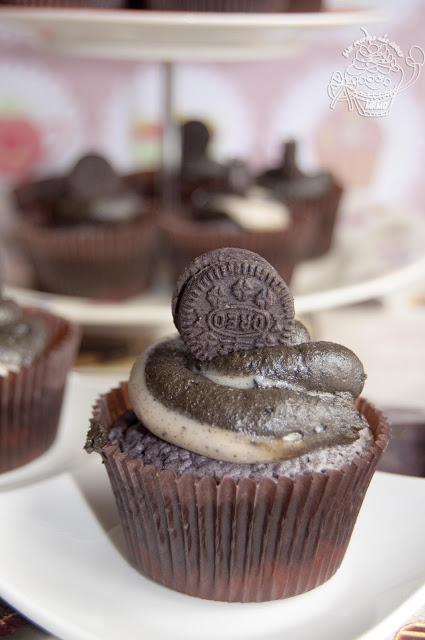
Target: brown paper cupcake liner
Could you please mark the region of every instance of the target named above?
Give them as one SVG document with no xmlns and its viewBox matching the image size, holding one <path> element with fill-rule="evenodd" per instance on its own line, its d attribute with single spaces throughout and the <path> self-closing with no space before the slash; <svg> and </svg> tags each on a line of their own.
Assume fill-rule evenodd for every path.
<svg viewBox="0 0 425 640">
<path fill-rule="evenodd" d="M 162 238 L 172 266 L 175 279 L 179 277 L 185 268 L 200 254 L 224 247 L 234 247 L 246 249 L 259 254 L 272 264 L 286 282 L 290 282 L 300 251 L 295 224 L 281 231 L 257 231 L 239 230 L 231 232 L 224 231 L 212 225 L 203 225 L 186 219 L 176 211 L 164 215 L 160 221 L 160 227 Z"/>
<path fill-rule="evenodd" d="M 80 339 L 80 332 L 77 326 L 44 311 L 30 308 L 24 310 L 26 316 L 40 317 L 49 325 L 50 343 L 45 353 L 30 366 L 21 368 L 18 372 L 10 372 L 4 376 L 0 375 L 0 473 L 6 472 L 29 462 L 36 458 L 46 451 L 54 441 L 57 431 L 67 373 L 71 367 L 77 351 Z"/>
<path fill-rule="evenodd" d="M 206 12 L 254 12 L 265 13 L 274 12 L 278 13 L 296 9 L 295 0 L 173 0 L 148 0 L 148 8 L 156 10 L 181 11 Z M 310 4 L 318 5 L 317 1 Z"/>
<path fill-rule="evenodd" d="M 46 227 L 22 220 L 18 228 L 18 236 L 22 245 L 32 260 L 40 288 L 53 293 L 109 299 L 122 299 L 140 293 L 150 285 L 153 269 L 152 259 L 155 254 L 156 231 L 153 219 L 149 218 L 138 223 L 104 227 L 100 226 L 68 228 Z"/>
<path fill-rule="evenodd" d="M 300 249 L 300 259 L 312 259 L 320 257 L 329 251 L 332 245 L 339 207 L 343 192 L 342 188 L 338 183 L 334 182 L 330 190 L 317 199 L 289 198 L 285 201 L 287 205 L 293 213 L 295 223 L 297 230 Z"/>
<path fill-rule="evenodd" d="M 313 589 L 328 580 L 340 566 L 348 545 L 357 516 L 377 462 L 388 442 L 389 428 L 383 415 L 363 398 L 358 401 L 358 408 L 367 420 L 374 435 L 374 442 L 361 458 L 337 471 L 301 475 L 292 480 L 285 477 L 274 480 L 233 479 L 226 477 L 218 481 L 210 477 L 198 477 L 189 472 L 177 475 L 172 471 L 144 465 L 142 460 L 130 458 L 116 446 L 105 444 L 105 435 L 119 416 L 130 408 L 127 385 L 123 384 L 100 399 L 93 410 L 94 422 L 100 439 L 97 443 L 107 470 L 117 503 L 131 564 L 145 576 L 172 589 L 194 596 L 215 600 L 234 602 L 257 602 L 286 598 Z"/>
</svg>

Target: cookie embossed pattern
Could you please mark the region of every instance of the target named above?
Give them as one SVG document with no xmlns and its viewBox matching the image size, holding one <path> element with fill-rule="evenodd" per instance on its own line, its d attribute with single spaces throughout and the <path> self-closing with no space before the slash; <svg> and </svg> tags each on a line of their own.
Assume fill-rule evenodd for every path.
<svg viewBox="0 0 425 640">
<path fill-rule="evenodd" d="M 342 55 L 349 60 L 349 64 L 343 72 L 339 71 L 334 72 L 328 85 L 328 94 L 331 100 L 330 107 L 334 110 L 338 102 L 346 102 L 350 112 L 355 108 L 359 115 L 367 117 L 382 117 L 390 114 L 394 98 L 402 91 L 411 86 L 418 78 L 425 61 L 425 54 L 422 48 L 415 45 L 410 48 L 408 55 L 404 55 L 400 47 L 386 36 L 369 35 L 366 30 L 361 28 L 365 35 L 343 50 Z"/>
<path fill-rule="evenodd" d="M 248 349 L 281 344 L 289 340 L 294 321 L 294 310 L 292 298 L 287 287 L 272 267 L 262 259 L 248 251 L 220 249 L 196 260 L 180 281 L 173 304 L 173 311 L 176 323 L 183 338 L 193 354 L 200 360 L 209 360 L 219 355 L 225 355 L 239 349 Z"/>
</svg>

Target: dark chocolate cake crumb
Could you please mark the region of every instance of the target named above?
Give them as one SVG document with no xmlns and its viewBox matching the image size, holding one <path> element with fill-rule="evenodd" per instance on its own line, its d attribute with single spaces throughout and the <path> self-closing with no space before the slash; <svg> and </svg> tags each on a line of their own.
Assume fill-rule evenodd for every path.
<svg viewBox="0 0 425 640">
<path fill-rule="evenodd" d="M 246 478 L 257 480 L 264 478 L 275 479 L 283 476 L 292 479 L 301 474 L 318 472 L 325 473 L 330 470 L 339 469 L 353 461 L 360 459 L 365 450 L 369 447 L 373 437 L 368 426 L 361 430 L 359 438 L 354 443 L 317 450 L 296 458 L 272 463 L 258 463 L 252 464 L 218 461 L 170 444 L 158 438 L 146 429 L 132 411 L 128 411 L 115 422 L 109 433 L 108 440 L 110 444 L 116 445 L 133 459 L 140 458 L 145 465 L 154 465 L 157 470 L 170 470 L 179 475 L 189 471 L 199 478 L 210 477 L 220 481 L 223 477 L 229 477 L 235 480 Z"/>
</svg>

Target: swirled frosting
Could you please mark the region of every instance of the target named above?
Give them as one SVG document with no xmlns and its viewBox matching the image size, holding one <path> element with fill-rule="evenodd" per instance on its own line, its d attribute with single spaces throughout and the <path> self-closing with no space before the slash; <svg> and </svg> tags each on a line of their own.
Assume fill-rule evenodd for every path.
<svg viewBox="0 0 425 640">
<path fill-rule="evenodd" d="M 347 445 L 356 441 L 367 424 L 354 407 L 354 400 L 361 392 L 365 378 L 363 367 L 355 354 L 343 346 L 327 342 L 310 342 L 307 330 L 297 322 L 288 344 L 238 352 L 201 363 L 194 359 L 178 337 L 158 343 L 137 359 L 130 377 L 129 390 L 135 413 L 149 431 L 162 440 L 206 457 L 223 461 L 243 463 L 266 463 L 293 458 L 324 447 Z"/>
<path fill-rule="evenodd" d="M 41 318 L 33 317 L 24 317 L 22 310 L 15 302 L 0 297 L 0 375 L 6 375 L 11 371 L 18 371 L 21 367 L 28 366 L 46 349 L 48 338 L 48 332 L 44 322 Z"/>
<path fill-rule="evenodd" d="M 198 222 L 207 223 L 212 222 L 226 224 L 229 229 L 233 226 L 234 230 L 245 229 L 253 231 L 262 230 L 273 231 L 282 230 L 288 227 L 291 221 L 291 215 L 289 209 L 279 200 L 270 196 L 266 190 L 257 187 L 249 189 L 242 193 L 236 193 L 194 194 L 192 218 Z"/>
</svg>

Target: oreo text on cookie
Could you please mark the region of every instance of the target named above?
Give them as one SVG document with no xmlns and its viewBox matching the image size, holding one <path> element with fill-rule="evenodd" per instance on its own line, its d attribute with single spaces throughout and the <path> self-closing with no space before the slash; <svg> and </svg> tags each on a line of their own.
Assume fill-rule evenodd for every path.
<svg viewBox="0 0 425 640">
<path fill-rule="evenodd" d="M 254 253 L 238 249 L 223 249 L 205 255 L 190 265 L 179 282 L 174 308 L 175 323 L 187 347 L 195 357 L 201 360 L 209 360 L 219 355 L 223 355 L 237 351 L 289 343 L 294 321 L 293 299 L 286 285 L 272 266 Z"/>
<path fill-rule="evenodd" d="M 247 337 L 264 332 L 270 326 L 270 316 L 265 312 L 254 309 L 249 309 L 234 307 L 222 310 L 214 310 L 207 315 L 207 323 L 211 330 L 226 336 L 232 337 L 243 332 Z"/>
</svg>

